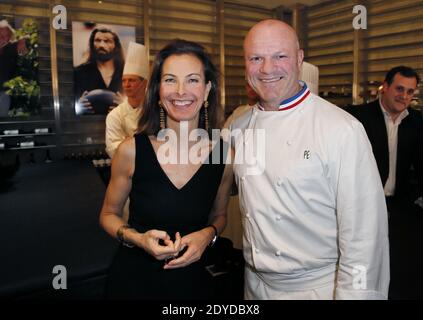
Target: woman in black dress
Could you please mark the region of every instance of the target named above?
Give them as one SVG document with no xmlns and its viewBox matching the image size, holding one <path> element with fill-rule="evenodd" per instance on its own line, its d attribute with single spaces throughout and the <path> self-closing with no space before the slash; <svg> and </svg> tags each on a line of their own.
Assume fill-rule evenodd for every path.
<svg viewBox="0 0 423 320">
<path fill-rule="evenodd" d="M 233 178 L 231 164 L 227 164 L 232 155 L 220 139 L 210 140 L 211 129 L 219 128 L 220 116 L 218 101 L 218 89 L 217 72 L 204 48 L 196 43 L 182 40 L 175 40 L 160 51 L 156 56 L 139 125 L 139 133 L 123 142 L 119 147 L 112 161 L 112 173 L 100 217 L 101 226 L 112 236 L 120 240 L 122 244 L 113 260 L 109 274 L 106 293 L 109 298 L 166 299 L 213 299 L 212 276 L 207 272 L 203 253 L 223 230 L 226 223 L 226 210 Z M 130 201 L 130 212 L 127 225 L 120 214 L 129 195 Z"/>
</svg>

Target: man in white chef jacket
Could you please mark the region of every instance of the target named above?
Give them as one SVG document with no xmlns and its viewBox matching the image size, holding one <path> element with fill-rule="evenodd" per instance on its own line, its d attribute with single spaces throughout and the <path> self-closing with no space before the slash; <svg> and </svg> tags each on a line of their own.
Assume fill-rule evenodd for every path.
<svg viewBox="0 0 423 320">
<path fill-rule="evenodd" d="M 127 138 L 133 136 L 137 129 L 142 105 L 144 99 L 149 67 L 147 52 L 145 46 L 134 42 L 129 42 L 128 50 L 122 78 L 122 86 L 127 99 L 115 108 L 107 115 L 106 122 L 106 151 L 111 159 L 120 143 Z"/>
<path fill-rule="evenodd" d="M 244 228 L 243 243 L 245 263 L 245 299 L 386 299 L 389 285 L 389 252 L 387 214 L 383 190 L 374 157 L 365 131 L 360 123 L 344 111 L 312 93 L 304 82 L 299 81 L 299 72 L 304 57 L 294 30 L 279 20 L 266 20 L 258 23 L 247 34 L 244 45 L 247 78 L 250 85 L 258 93 L 260 100 L 253 109 L 240 116 L 231 126 L 232 144 L 236 151 L 234 169 L 240 197 L 240 205 Z"/>
</svg>

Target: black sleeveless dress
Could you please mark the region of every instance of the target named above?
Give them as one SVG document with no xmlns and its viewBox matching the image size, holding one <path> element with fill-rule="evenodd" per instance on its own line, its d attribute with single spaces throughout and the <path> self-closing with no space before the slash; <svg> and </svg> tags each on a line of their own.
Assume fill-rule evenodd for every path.
<svg viewBox="0 0 423 320">
<path fill-rule="evenodd" d="M 176 188 L 164 172 L 159 163 L 153 147 L 148 136 L 137 134 L 135 138 L 136 151 L 135 168 L 130 195 L 130 204 L 129 225 L 141 232 L 156 229 L 166 231 L 172 239 L 178 230 L 182 236 L 204 228 L 208 222 L 208 217 L 213 205 L 222 177 L 224 169 L 223 154 L 223 143 L 217 144 L 209 156 L 209 161 L 201 166 L 192 178 L 180 189 Z M 205 255 L 198 261 L 186 267 L 169 270 L 163 270 L 164 262 L 157 260 L 140 248 L 128 248 L 124 246 L 120 246 L 110 268 L 106 291 L 106 297 L 114 299 L 126 298 L 131 299 L 178 299 L 208 299 L 213 298 L 213 292 L 212 277 L 205 268 Z"/>
</svg>

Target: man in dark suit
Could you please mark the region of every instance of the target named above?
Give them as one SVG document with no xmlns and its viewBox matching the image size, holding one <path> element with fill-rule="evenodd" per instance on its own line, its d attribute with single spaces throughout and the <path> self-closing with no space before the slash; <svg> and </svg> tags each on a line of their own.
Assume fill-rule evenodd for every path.
<svg viewBox="0 0 423 320">
<path fill-rule="evenodd" d="M 422 251 L 419 245 L 422 241 L 421 230 L 423 226 L 423 212 L 414 204 L 415 200 L 423 194 L 423 118 L 420 112 L 411 108 L 410 105 L 420 79 L 417 73 L 411 68 L 400 66 L 392 69 L 387 73 L 378 100 L 359 106 L 351 106 L 345 109 L 356 117 L 363 125 L 371 143 L 384 189 L 390 218 L 389 224 L 391 259 L 391 283 L 389 296 L 394 299 L 423 298 L 421 290 L 423 283 L 421 272 L 423 265 L 423 260 L 417 252 Z M 411 173 L 414 173 L 413 181 Z"/>
<path fill-rule="evenodd" d="M 364 105 L 350 107 L 346 109 L 363 124 L 371 143 L 378 167 L 387 200 L 395 199 L 399 202 L 405 203 L 416 200 L 416 196 L 422 196 L 423 192 L 423 122 L 422 113 L 409 107 L 420 78 L 414 70 L 403 65 L 392 69 L 387 73 L 379 99 Z M 411 168 L 414 168 L 415 178 L 418 183 L 418 194 L 414 193 L 410 181 Z"/>
</svg>

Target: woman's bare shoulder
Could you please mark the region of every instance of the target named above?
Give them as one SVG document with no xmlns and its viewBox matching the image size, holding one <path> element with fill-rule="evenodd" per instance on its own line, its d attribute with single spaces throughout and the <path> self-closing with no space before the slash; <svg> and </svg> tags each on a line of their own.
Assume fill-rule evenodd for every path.
<svg viewBox="0 0 423 320">
<path fill-rule="evenodd" d="M 131 158 L 135 158 L 135 138 L 131 137 L 130 138 L 126 138 L 119 146 L 116 152 L 115 157 L 117 157 L 125 159 Z"/>
</svg>

